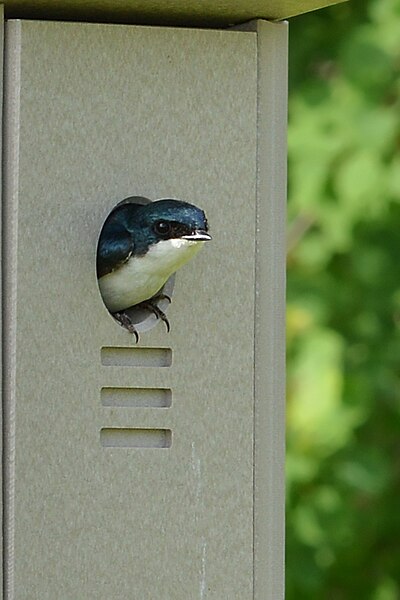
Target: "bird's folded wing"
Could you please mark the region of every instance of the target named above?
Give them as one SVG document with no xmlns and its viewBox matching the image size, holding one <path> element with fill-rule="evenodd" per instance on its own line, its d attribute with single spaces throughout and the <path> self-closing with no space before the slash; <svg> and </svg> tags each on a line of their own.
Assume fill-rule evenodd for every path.
<svg viewBox="0 0 400 600">
<path fill-rule="evenodd" d="M 123 224 L 111 220 L 105 224 L 100 236 L 97 253 L 97 277 L 99 278 L 115 270 L 128 260 L 132 253 L 134 246 L 132 235 Z"/>
</svg>

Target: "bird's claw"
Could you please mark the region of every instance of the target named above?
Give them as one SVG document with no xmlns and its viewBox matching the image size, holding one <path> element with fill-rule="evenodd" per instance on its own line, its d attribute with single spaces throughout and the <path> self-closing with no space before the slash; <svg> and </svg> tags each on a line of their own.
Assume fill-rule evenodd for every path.
<svg viewBox="0 0 400 600">
<path fill-rule="evenodd" d="M 156 302 L 162 299 L 166 299 L 171 304 L 171 298 L 165 294 L 159 294 L 159 295 L 149 300 L 143 302 L 135 306 L 148 310 L 156 316 L 156 318 L 162 320 L 165 324 L 167 332 L 170 332 L 170 323 L 164 312 L 159 308 Z M 127 329 L 131 334 L 135 336 L 136 343 L 138 343 L 140 338 L 139 334 L 129 315 L 128 315 L 126 311 L 121 311 L 113 313 L 114 318 L 119 322 L 121 326 Z"/>
<path fill-rule="evenodd" d="M 158 306 L 156 303 L 159 299 L 167 298 L 171 303 L 171 299 L 167 296 L 162 294 L 154 298 L 143 302 L 139 305 L 153 313 L 156 317 L 164 322 L 166 326 L 167 332 L 170 332 L 170 325 L 168 319 L 165 314 Z"/>
<path fill-rule="evenodd" d="M 126 312 L 120 311 L 122 312 L 117 312 L 113 313 L 114 318 L 119 322 L 121 326 L 125 327 L 131 334 L 135 336 L 136 343 L 138 343 L 140 338 L 139 334 L 134 325 L 132 321 Z"/>
<path fill-rule="evenodd" d="M 167 300 L 170 305 L 172 301 L 170 296 L 164 293 L 161 293 L 159 294 L 153 298 L 154 303 L 156 301 L 163 300 L 163 299 Z"/>
</svg>

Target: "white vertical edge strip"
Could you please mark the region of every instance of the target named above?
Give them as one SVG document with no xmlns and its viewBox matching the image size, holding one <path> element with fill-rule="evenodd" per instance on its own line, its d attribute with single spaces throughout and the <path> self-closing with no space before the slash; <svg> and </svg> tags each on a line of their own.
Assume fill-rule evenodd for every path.
<svg viewBox="0 0 400 600">
<path fill-rule="evenodd" d="M 288 28 L 287 23 L 272 23 L 257 19 L 256 26 L 258 42 L 258 108 L 257 201 L 256 282 L 255 365 L 254 530 L 254 600 L 284 600 L 285 519 L 285 324 L 286 256 L 286 190 L 287 168 L 287 112 Z"/>
<path fill-rule="evenodd" d="M 2 346 L 3 350 L 3 532 L 4 536 L 3 545 L 3 600 L 14 600 L 14 552 L 15 466 L 15 419 L 16 397 L 16 336 L 17 272 L 17 227 L 18 193 L 20 106 L 20 72 L 21 24 L 17 21 L 5 23 L 4 64 L 3 149 L 2 155 L 3 177 L 2 187 L 3 203 L 2 225 L 3 305 L 2 310 L 3 332 Z"/>
</svg>

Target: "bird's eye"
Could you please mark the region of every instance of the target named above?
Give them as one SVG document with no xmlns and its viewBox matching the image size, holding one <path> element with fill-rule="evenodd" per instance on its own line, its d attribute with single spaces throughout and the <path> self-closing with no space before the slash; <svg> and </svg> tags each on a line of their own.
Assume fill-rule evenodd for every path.
<svg viewBox="0 0 400 600">
<path fill-rule="evenodd" d="M 159 221 L 155 223 L 154 228 L 155 233 L 156 233 L 161 236 L 165 237 L 169 235 L 171 231 L 171 225 L 169 222 L 165 221 Z"/>
</svg>

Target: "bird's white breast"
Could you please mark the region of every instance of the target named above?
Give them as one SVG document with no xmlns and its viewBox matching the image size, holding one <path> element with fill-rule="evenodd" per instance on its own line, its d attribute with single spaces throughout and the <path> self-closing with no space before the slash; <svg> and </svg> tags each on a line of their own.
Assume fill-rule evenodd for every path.
<svg viewBox="0 0 400 600">
<path fill-rule="evenodd" d="M 154 296 L 162 287 L 171 275 L 195 255 L 203 245 L 204 241 L 194 241 L 178 239 L 172 239 L 159 242 L 150 247 L 146 255 L 137 257 L 133 256 L 123 265 L 118 269 L 100 278 L 99 283 L 100 291 L 107 308 L 112 312 L 116 312 L 137 304 Z"/>
</svg>

